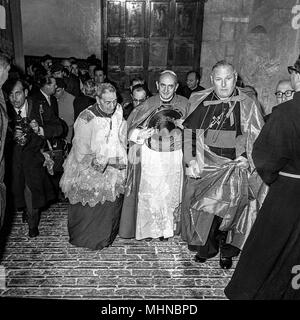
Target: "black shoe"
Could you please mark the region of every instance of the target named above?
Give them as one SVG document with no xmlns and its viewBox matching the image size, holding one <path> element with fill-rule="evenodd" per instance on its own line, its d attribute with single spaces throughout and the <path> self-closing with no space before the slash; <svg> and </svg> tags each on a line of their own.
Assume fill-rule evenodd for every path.
<svg viewBox="0 0 300 320">
<path fill-rule="evenodd" d="M 153 239 L 150 237 L 147 238 L 145 238 L 144 241 L 149 242 Z"/>
<path fill-rule="evenodd" d="M 163 241 L 168 241 L 168 238 L 164 238 L 163 236 L 158 238 L 160 239 L 158 240 Z"/>
<path fill-rule="evenodd" d="M 33 238 L 38 236 L 39 235 L 39 231 L 37 227 L 35 228 L 29 229 L 29 234 L 28 234 L 30 238 Z"/>
<path fill-rule="evenodd" d="M 196 254 L 194 258 L 194 261 L 198 263 L 205 263 L 207 259 L 205 258 L 200 257 Z"/>
<path fill-rule="evenodd" d="M 27 212 L 28 211 L 24 210 L 22 212 L 22 222 L 24 223 L 28 222 L 28 217 Z"/>
<path fill-rule="evenodd" d="M 230 269 L 232 266 L 232 258 L 224 257 L 220 257 L 220 267 L 223 269 Z"/>
</svg>

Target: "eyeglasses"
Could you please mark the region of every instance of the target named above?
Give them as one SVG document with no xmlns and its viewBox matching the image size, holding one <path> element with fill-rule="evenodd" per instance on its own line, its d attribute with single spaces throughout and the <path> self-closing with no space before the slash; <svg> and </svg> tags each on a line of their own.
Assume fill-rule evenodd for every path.
<svg viewBox="0 0 300 320">
<path fill-rule="evenodd" d="M 299 69 L 298 71 L 294 66 L 289 66 L 287 67 L 289 74 L 292 74 L 294 72 L 299 73 Z"/>
<path fill-rule="evenodd" d="M 292 94 L 296 91 L 294 90 L 288 90 L 284 92 L 279 91 L 275 92 L 275 96 L 278 98 L 282 98 L 284 94 L 287 98 L 288 97 L 292 96 Z"/>
<path fill-rule="evenodd" d="M 142 98 L 144 99 L 133 99 L 134 102 L 140 103 L 144 102 L 147 98 Z"/>
</svg>

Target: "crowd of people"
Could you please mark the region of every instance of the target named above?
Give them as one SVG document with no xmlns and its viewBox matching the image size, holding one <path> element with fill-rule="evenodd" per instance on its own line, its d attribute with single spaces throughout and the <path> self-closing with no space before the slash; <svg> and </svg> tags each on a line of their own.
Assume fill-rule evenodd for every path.
<svg viewBox="0 0 300 320">
<path fill-rule="evenodd" d="M 297 213 L 300 170 L 299 126 L 297 121 L 299 110 L 298 103 L 300 87 L 300 58 L 288 69 L 291 79 L 281 79 L 274 91 L 278 104 L 269 115 L 265 115 L 254 88 L 241 83 L 234 65 L 224 60 L 217 62 L 211 69 L 211 87 L 207 89 L 200 86 L 200 74 L 196 71 L 187 72 L 185 85 L 180 85 L 176 73 L 171 70 L 162 70 L 156 82 L 157 93 L 150 93 L 144 78 L 133 78 L 128 89 L 122 91 L 107 78 L 100 60 L 95 58 L 83 60 L 71 58 L 52 63 L 52 57 L 48 55 L 28 67 L 26 75 L 9 76 L 10 61 L 4 54 L 0 54 L 0 123 L 1 136 L 0 153 L 0 192 L 1 226 L 6 206 L 7 215 L 16 212 L 22 215 L 23 222 L 28 224 L 30 238 L 38 237 L 41 212 L 54 201 L 68 201 L 68 229 L 71 245 L 98 250 L 111 245 L 117 236 L 144 241 L 165 241 L 177 234 L 187 243 L 189 250 L 195 252 L 194 262 L 203 263 L 219 254 L 219 264 L 222 269 L 231 269 L 234 257 L 241 255 L 233 276 L 224 293 L 231 299 L 273 299 L 296 298 L 298 293 L 291 288 L 292 269 L 300 259 L 297 248 L 300 243 L 300 220 Z M 13 199 L 11 204 L 5 199 Z"/>
</svg>

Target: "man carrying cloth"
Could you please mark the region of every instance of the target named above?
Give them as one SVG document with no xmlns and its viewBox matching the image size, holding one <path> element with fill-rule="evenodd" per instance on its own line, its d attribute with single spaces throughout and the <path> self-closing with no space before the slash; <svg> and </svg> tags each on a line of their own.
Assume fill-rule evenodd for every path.
<svg viewBox="0 0 300 320">
<path fill-rule="evenodd" d="M 255 101 L 241 91 L 236 85 L 237 74 L 233 66 L 225 61 L 220 61 L 212 69 L 211 80 L 213 87 L 201 92 L 193 93 L 190 98 L 191 107 L 190 112 L 183 124 L 184 128 L 184 158 L 186 166 L 186 177 L 184 185 L 182 209 L 182 239 L 188 242 L 190 250 L 197 251 L 194 261 L 202 263 L 220 253 L 220 268 L 229 269 L 232 265 L 232 257 L 237 256 L 244 243 L 256 216 L 258 204 L 257 197 L 261 182 L 255 170 L 251 155 L 253 144 L 259 133 L 264 123 Z"/>
</svg>

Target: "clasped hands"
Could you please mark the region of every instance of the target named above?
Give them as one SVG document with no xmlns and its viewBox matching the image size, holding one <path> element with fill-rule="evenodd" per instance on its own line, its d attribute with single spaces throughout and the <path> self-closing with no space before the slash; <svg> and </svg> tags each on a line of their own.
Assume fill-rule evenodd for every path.
<svg viewBox="0 0 300 320">
<path fill-rule="evenodd" d="M 109 158 L 107 162 L 103 163 L 100 162 L 97 158 L 93 158 L 91 164 L 94 170 L 98 171 L 102 173 L 104 172 L 107 166 L 110 166 L 115 168 L 119 170 L 123 170 L 127 168 L 126 164 L 122 163 L 122 159 L 118 157 L 113 157 L 115 158 Z"/>
</svg>

